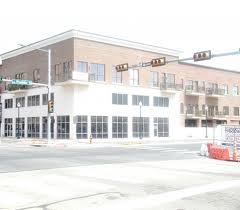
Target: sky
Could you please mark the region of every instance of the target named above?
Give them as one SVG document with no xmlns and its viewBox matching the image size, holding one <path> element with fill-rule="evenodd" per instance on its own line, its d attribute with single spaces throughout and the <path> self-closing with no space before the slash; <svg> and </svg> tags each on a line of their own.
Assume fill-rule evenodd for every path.
<svg viewBox="0 0 240 210">
<path fill-rule="evenodd" d="M 66 0 L 0 0 L 0 54 L 18 48 L 18 44 L 29 44 L 46 38 L 68 30 L 73 29 L 140 42 L 183 51 L 181 57 L 191 57 L 193 53 L 203 50 L 211 50 L 213 54 L 221 52 L 226 52 L 239 51 L 240 45 L 240 30 L 239 26 L 240 18 L 240 2 L 237 0 Z M 216 58 L 200 63 L 222 68 L 233 70 L 240 70 L 240 55 Z"/>
</svg>

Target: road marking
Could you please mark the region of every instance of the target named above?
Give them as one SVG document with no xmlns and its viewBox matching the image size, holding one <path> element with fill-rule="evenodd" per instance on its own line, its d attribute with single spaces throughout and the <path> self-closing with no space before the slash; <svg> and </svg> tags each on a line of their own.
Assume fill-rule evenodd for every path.
<svg viewBox="0 0 240 210">
<path fill-rule="evenodd" d="M 140 198 L 125 200 L 121 202 L 119 201 L 114 202 L 108 205 L 104 206 L 104 210 L 109 210 L 116 209 L 114 210 L 131 209 L 131 210 L 138 209 L 147 209 L 157 207 L 164 203 L 174 202 L 174 201 L 193 196 L 211 192 L 224 190 L 229 188 L 233 188 L 240 187 L 240 180 L 233 180 L 229 181 L 225 181 L 208 184 L 200 186 L 192 187 L 184 189 L 163 193 L 156 195 L 147 196 L 143 198 Z M 91 210 L 98 209 L 96 208 L 91 208 Z"/>
</svg>

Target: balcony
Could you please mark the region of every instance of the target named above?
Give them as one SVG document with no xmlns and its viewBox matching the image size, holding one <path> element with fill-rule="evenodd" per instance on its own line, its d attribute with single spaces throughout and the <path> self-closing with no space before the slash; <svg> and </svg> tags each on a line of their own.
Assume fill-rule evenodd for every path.
<svg viewBox="0 0 240 210">
<path fill-rule="evenodd" d="M 225 93 L 225 90 L 224 89 L 214 88 L 216 89 L 210 88 L 206 88 L 206 96 L 209 97 L 216 97 L 214 98 L 219 97 L 224 97 Z"/>
<path fill-rule="evenodd" d="M 199 87 L 195 87 L 191 85 L 186 85 L 185 88 L 185 94 L 187 95 L 196 96 L 205 95 L 205 89 L 204 87 L 200 87 L 199 85 Z"/>
<path fill-rule="evenodd" d="M 186 118 L 189 119 L 199 119 L 204 116 L 204 113 L 200 110 L 195 110 L 195 111 L 191 109 L 187 110 L 186 111 Z"/>
<path fill-rule="evenodd" d="M 66 72 L 62 74 L 61 74 L 55 76 L 55 81 L 56 83 L 60 83 L 62 85 L 76 85 L 74 84 L 81 85 L 88 85 L 90 80 L 91 81 L 94 80 L 94 75 L 88 73 L 82 72 L 73 71 L 71 72 Z"/>
<path fill-rule="evenodd" d="M 161 83 L 160 86 L 160 90 L 165 92 L 172 93 L 177 93 L 175 92 L 181 91 L 183 90 L 183 86 L 182 84 L 168 83 Z"/>
<path fill-rule="evenodd" d="M 219 111 L 215 111 L 215 113 L 211 112 L 208 112 L 208 113 L 207 117 L 211 119 L 214 119 L 221 120 L 219 119 L 226 120 L 226 114 L 223 112 Z"/>
</svg>

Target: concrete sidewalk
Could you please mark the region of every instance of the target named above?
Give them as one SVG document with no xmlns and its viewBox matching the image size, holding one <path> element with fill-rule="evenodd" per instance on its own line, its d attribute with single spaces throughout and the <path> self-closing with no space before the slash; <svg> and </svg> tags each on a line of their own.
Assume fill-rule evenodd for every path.
<svg viewBox="0 0 240 210">
<path fill-rule="evenodd" d="M 24 138 L 20 139 L 12 138 L 6 138 L 2 137 L 0 141 L 0 145 L 13 145 L 18 146 L 22 145 L 29 146 L 36 146 L 57 147 L 71 147 L 69 148 L 78 147 L 84 148 L 97 147 L 115 147 L 127 145 L 134 145 L 143 144 L 158 145 L 179 144 L 186 144 L 214 142 L 213 141 L 212 139 L 189 139 L 181 140 L 183 139 L 175 140 L 177 139 L 171 140 L 141 140 L 137 139 L 121 140 L 113 141 L 115 140 L 102 140 L 94 139 L 91 144 L 88 140 L 73 140 L 69 139 L 69 140 L 56 139 L 48 141 L 45 139 L 36 139 Z"/>
</svg>

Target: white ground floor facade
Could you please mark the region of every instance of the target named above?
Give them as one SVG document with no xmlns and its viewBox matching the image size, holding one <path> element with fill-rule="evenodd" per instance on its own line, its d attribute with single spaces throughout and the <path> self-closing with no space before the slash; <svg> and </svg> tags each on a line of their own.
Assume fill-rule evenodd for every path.
<svg viewBox="0 0 240 210">
<path fill-rule="evenodd" d="M 177 138 L 182 136 L 182 115 L 180 115 L 179 96 L 177 93 L 163 93 L 158 89 L 145 89 L 138 87 L 128 87 L 121 85 L 110 85 L 99 83 L 91 83 L 85 84 L 69 82 L 67 83 L 53 86 L 52 91 L 54 94 L 54 113 L 51 114 L 51 137 L 55 139 L 89 139 L 90 135 L 94 139 L 116 140 L 125 139 L 170 139 Z M 23 138 L 47 138 L 47 115 L 48 111 L 47 106 L 47 88 L 33 88 L 26 90 L 12 91 L 1 95 L 2 110 L 1 125 L 1 136 L 10 137 L 16 137 L 19 135 Z M 21 103 L 19 110 L 16 106 L 17 102 Z"/>
</svg>

